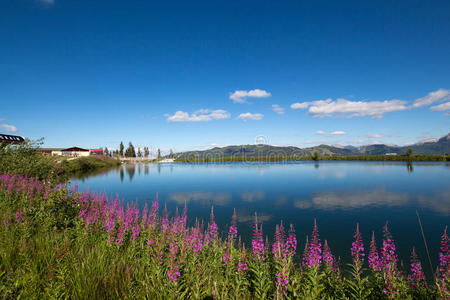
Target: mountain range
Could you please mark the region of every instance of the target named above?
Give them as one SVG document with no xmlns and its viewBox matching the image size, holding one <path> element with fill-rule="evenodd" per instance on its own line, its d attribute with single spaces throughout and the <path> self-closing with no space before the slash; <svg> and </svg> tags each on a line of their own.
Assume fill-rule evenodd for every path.
<svg viewBox="0 0 450 300">
<path fill-rule="evenodd" d="M 390 153 L 400 154 L 405 154 L 408 149 L 412 149 L 413 154 L 430 154 L 441 155 L 450 153 L 450 133 L 436 140 L 430 140 L 406 146 L 397 146 L 381 144 L 375 144 L 357 147 L 351 146 L 333 146 L 324 144 L 312 147 L 304 148 L 300 148 L 292 146 L 276 146 L 263 144 L 253 145 L 241 145 L 221 147 L 216 147 L 211 149 L 200 151 L 193 151 L 181 152 L 174 155 L 178 158 L 204 158 L 208 157 L 209 159 L 229 157 L 253 157 L 286 156 L 311 156 L 314 152 L 318 152 L 322 156 L 348 156 L 371 155 L 384 155 Z"/>
</svg>

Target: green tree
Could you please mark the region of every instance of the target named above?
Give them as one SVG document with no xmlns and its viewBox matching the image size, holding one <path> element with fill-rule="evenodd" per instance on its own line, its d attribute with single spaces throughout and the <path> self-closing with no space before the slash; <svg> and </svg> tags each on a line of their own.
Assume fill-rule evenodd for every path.
<svg viewBox="0 0 450 300">
<path fill-rule="evenodd" d="M 119 151 L 119 155 L 122 156 L 124 155 L 124 146 L 122 141 L 120 142 Z"/>
<path fill-rule="evenodd" d="M 169 157 L 172 158 L 174 157 L 174 154 L 171 148 L 170 151 Z"/>
<path fill-rule="evenodd" d="M 136 154 L 135 149 L 132 143 L 130 142 L 129 141 L 129 145 L 125 152 L 125 157 L 136 157 Z"/>
<path fill-rule="evenodd" d="M 408 148 L 406 152 L 406 154 L 408 158 L 408 160 L 411 160 L 412 155 L 413 151 L 411 148 Z"/>
<path fill-rule="evenodd" d="M 149 148 L 148 147 L 144 147 L 144 155 L 147 159 L 149 156 Z"/>
<path fill-rule="evenodd" d="M 319 154 L 316 150 L 313 154 L 312 158 L 314 161 L 318 161 L 319 159 Z"/>
<path fill-rule="evenodd" d="M 158 147 L 157 154 L 157 158 L 160 159 L 161 157 L 161 152 L 159 148 Z"/>
<path fill-rule="evenodd" d="M 109 151 L 107 147 L 105 147 L 103 151 L 103 154 L 107 156 L 109 155 Z"/>
<path fill-rule="evenodd" d="M 142 153 L 140 148 L 138 148 L 137 156 L 140 157 L 142 157 Z"/>
</svg>

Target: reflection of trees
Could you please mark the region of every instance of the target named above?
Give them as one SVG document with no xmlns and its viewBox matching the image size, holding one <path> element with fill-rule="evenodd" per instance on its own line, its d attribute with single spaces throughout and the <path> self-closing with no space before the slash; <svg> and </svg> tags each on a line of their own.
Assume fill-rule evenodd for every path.
<svg viewBox="0 0 450 300">
<path fill-rule="evenodd" d="M 408 161 L 407 164 L 407 169 L 409 173 L 412 173 L 413 171 L 413 165 L 411 161 Z"/>
<path fill-rule="evenodd" d="M 319 164 L 320 163 L 316 162 L 314 164 L 315 169 L 318 169 L 319 168 Z"/>
<path fill-rule="evenodd" d="M 148 164 L 145 164 L 144 169 L 144 174 L 147 175 L 149 174 L 149 168 Z"/>
<path fill-rule="evenodd" d="M 141 164 L 138 164 L 138 175 L 141 175 Z"/>
<path fill-rule="evenodd" d="M 159 163 L 157 165 L 157 169 L 159 175 L 161 172 L 161 164 Z"/>
<path fill-rule="evenodd" d="M 120 169 L 120 178 L 121 182 L 123 182 L 124 176 L 124 169 L 122 166 Z"/>
<path fill-rule="evenodd" d="M 129 164 L 131 165 L 127 165 L 126 170 L 130 180 L 131 182 L 135 174 L 135 165 L 133 164 Z"/>
</svg>

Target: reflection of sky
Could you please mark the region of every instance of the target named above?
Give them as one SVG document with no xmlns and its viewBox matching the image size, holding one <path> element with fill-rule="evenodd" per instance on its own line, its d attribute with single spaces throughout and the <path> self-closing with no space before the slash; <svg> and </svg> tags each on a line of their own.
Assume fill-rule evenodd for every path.
<svg viewBox="0 0 450 300">
<path fill-rule="evenodd" d="M 299 209 L 317 209 L 328 210 L 339 209 L 346 210 L 367 207 L 390 207 L 415 206 L 448 215 L 450 214 L 450 187 L 447 190 L 449 166 L 442 163 L 414 163 L 414 172 L 408 173 L 404 162 L 320 162 L 318 166 L 311 162 L 290 163 L 234 163 L 212 164 L 129 164 L 108 173 L 102 173 L 79 182 L 80 187 L 88 187 L 92 190 L 105 191 L 109 194 L 118 194 L 122 199 L 147 201 L 153 199 L 155 194 L 159 192 L 161 200 L 181 205 L 185 202 L 203 206 L 215 205 L 220 206 L 231 205 L 237 207 L 245 205 L 258 205 L 267 202 L 280 209 L 289 206 Z"/>
</svg>

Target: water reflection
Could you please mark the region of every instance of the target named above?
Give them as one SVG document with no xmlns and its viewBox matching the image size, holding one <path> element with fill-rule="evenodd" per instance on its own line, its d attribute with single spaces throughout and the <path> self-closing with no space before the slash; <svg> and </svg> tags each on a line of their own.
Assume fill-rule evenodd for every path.
<svg viewBox="0 0 450 300">
<path fill-rule="evenodd" d="M 450 215 L 450 191 L 448 190 L 446 191 L 441 191 L 437 192 L 432 195 L 428 196 L 420 196 L 418 197 L 418 201 L 421 207 L 431 209 L 435 211 L 446 215 Z"/>
<path fill-rule="evenodd" d="M 120 169 L 120 179 L 122 183 L 124 179 L 124 170 L 122 166 Z"/>
<path fill-rule="evenodd" d="M 327 210 L 331 210 L 340 209 L 344 210 L 360 208 L 368 206 L 405 206 L 408 202 L 408 195 L 405 193 L 401 193 L 387 192 L 384 188 L 380 188 L 371 191 L 353 190 L 338 192 L 316 193 L 313 194 L 311 200 L 298 200 L 294 202 L 294 207 L 301 209 L 313 208 Z"/>
<path fill-rule="evenodd" d="M 178 193 L 169 193 L 168 199 L 177 203 L 177 204 L 184 205 L 184 203 L 189 203 L 192 201 L 203 206 L 210 206 L 215 205 L 222 206 L 226 205 L 230 202 L 231 198 L 231 194 L 225 193 L 198 192 L 180 192 Z"/>
<path fill-rule="evenodd" d="M 135 174 L 135 168 L 136 170 L 135 164 L 127 164 L 125 167 L 127 173 L 129 177 L 129 181 L 131 182 Z"/>
<path fill-rule="evenodd" d="M 413 171 L 413 166 L 412 162 L 407 162 L 407 167 L 408 173 L 412 173 Z"/>
<path fill-rule="evenodd" d="M 245 192 L 241 194 L 241 199 L 246 202 L 251 202 L 263 200 L 265 195 L 264 191 L 253 191 L 251 192 Z"/>
</svg>

